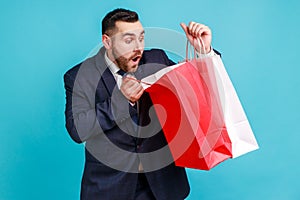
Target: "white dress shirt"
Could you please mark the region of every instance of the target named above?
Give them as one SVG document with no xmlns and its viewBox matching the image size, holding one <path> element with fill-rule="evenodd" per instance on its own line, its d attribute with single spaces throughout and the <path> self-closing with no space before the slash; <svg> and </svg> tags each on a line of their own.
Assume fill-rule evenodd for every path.
<svg viewBox="0 0 300 200">
<path fill-rule="evenodd" d="M 118 72 L 120 69 L 117 65 L 110 60 L 107 55 L 107 53 L 106 51 L 104 57 L 109 69 L 113 75 L 116 81 L 118 87 L 120 90 L 120 88 L 122 81 L 122 76 L 118 74 Z"/>
</svg>

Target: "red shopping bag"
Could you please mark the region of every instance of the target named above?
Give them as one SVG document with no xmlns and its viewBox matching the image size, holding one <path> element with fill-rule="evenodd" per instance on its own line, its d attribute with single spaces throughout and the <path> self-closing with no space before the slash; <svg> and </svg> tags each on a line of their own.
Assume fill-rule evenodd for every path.
<svg viewBox="0 0 300 200">
<path fill-rule="evenodd" d="M 208 73 L 209 70 L 213 70 L 205 58 L 203 59 L 195 59 L 172 67 L 168 69 L 163 74 L 156 82 L 146 89 L 152 99 L 155 109 L 163 130 L 176 165 L 184 167 L 208 170 L 225 160 L 232 157 L 231 146 L 231 142 L 225 124 L 223 111 L 219 94 L 219 90 L 213 73 Z M 147 82 L 147 78 L 143 81 Z"/>
</svg>

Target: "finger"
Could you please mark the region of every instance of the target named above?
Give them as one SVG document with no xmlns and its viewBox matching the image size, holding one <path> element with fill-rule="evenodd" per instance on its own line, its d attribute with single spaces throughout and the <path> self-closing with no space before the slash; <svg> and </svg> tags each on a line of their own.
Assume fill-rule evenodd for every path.
<svg viewBox="0 0 300 200">
<path fill-rule="evenodd" d="M 186 35 L 189 35 L 188 31 L 188 27 L 183 23 L 180 23 L 180 25 L 184 31 Z"/>
<path fill-rule="evenodd" d="M 121 92 L 123 93 L 125 97 L 129 99 L 130 94 L 131 94 L 135 84 L 135 81 L 131 80 L 126 80 L 124 78 L 120 87 Z"/>
<path fill-rule="evenodd" d="M 188 29 L 192 29 L 194 25 L 195 26 L 197 23 L 193 21 L 192 21 L 190 23 L 189 21 Z"/>
<path fill-rule="evenodd" d="M 201 35 L 211 35 L 211 31 L 209 27 L 207 26 L 203 26 L 201 30 Z"/>
<path fill-rule="evenodd" d="M 199 31 L 206 27 L 204 24 L 197 23 L 195 22 L 191 22 L 190 25 L 190 34 L 194 35 L 193 36 L 193 37 L 197 37 L 200 36 L 199 33 Z M 203 33 L 201 32 L 200 32 L 201 34 Z"/>
<path fill-rule="evenodd" d="M 201 37 L 201 36 L 204 31 L 204 27 L 200 26 L 197 26 L 195 29 L 195 37 Z"/>
<path fill-rule="evenodd" d="M 124 78 L 121 86 L 124 90 L 126 90 L 127 95 L 129 93 L 133 93 L 133 90 L 134 92 L 137 88 L 141 87 L 141 84 L 135 79 L 129 78 L 125 77 L 127 78 Z"/>
<path fill-rule="evenodd" d="M 198 24 L 194 22 L 190 22 L 188 28 L 189 34 L 193 36 L 194 38 L 195 36 L 195 31 L 199 24 Z"/>
<path fill-rule="evenodd" d="M 192 45 L 193 42 L 193 37 L 194 36 L 190 35 L 188 28 L 188 26 L 186 24 L 182 23 L 180 24 L 185 33 L 185 34 L 187 38 Z"/>
<path fill-rule="evenodd" d="M 138 100 L 139 100 L 139 99 L 143 93 L 144 91 L 143 87 L 139 85 L 139 87 L 135 88 L 130 95 L 130 101 L 134 102 Z"/>
<path fill-rule="evenodd" d="M 123 76 L 122 79 L 125 80 L 137 80 L 135 76 L 131 75 L 125 75 L 127 76 Z"/>
<path fill-rule="evenodd" d="M 136 97 L 138 101 L 144 92 L 144 88 L 140 88 L 142 89 L 137 93 Z"/>
<path fill-rule="evenodd" d="M 129 88 L 127 87 L 132 87 L 133 85 L 138 83 L 136 79 L 132 77 L 124 77 L 122 80 L 122 84 L 123 86 Z"/>
<path fill-rule="evenodd" d="M 134 94 L 134 95 L 138 93 L 138 91 L 142 89 L 142 87 L 139 83 L 135 83 L 137 84 L 132 85 L 130 89 L 132 90 L 132 94 Z"/>
</svg>

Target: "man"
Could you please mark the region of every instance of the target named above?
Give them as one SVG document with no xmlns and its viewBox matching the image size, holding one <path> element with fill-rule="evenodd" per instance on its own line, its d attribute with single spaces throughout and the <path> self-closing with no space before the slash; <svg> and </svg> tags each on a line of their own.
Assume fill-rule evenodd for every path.
<svg viewBox="0 0 300 200">
<path fill-rule="evenodd" d="M 144 50 L 144 40 L 145 32 L 136 12 L 123 9 L 117 9 L 108 13 L 102 21 L 102 42 L 104 46 L 96 55 L 88 59 L 69 70 L 64 76 L 66 95 L 66 127 L 73 140 L 79 143 L 86 142 L 85 151 L 86 160 L 81 187 L 81 199 L 88 200 L 98 199 L 141 200 L 153 199 L 164 200 L 181 200 L 187 197 L 190 189 L 184 168 L 175 166 L 166 141 L 157 118 L 153 112 L 151 99 L 137 80 L 142 78 L 164 67 L 176 64 L 167 58 L 164 51 L 156 49 Z M 211 54 L 211 31 L 207 26 L 191 21 L 188 26 L 182 23 L 181 25 L 188 39 L 198 52 L 203 52 L 196 39 L 202 39 L 206 52 Z"/>
</svg>

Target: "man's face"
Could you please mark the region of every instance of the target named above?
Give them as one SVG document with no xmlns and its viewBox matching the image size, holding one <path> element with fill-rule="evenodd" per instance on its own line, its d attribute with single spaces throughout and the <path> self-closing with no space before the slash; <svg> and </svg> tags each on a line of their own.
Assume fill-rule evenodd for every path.
<svg viewBox="0 0 300 200">
<path fill-rule="evenodd" d="M 119 21 L 116 23 L 115 34 L 111 38 L 112 46 L 111 44 L 111 49 L 108 50 L 108 54 L 111 59 L 123 70 L 127 72 L 132 72 L 136 71 L 144 49 L 144 30 L 141 23 L 139 21 L 131 23 Z"/>
</svg>

